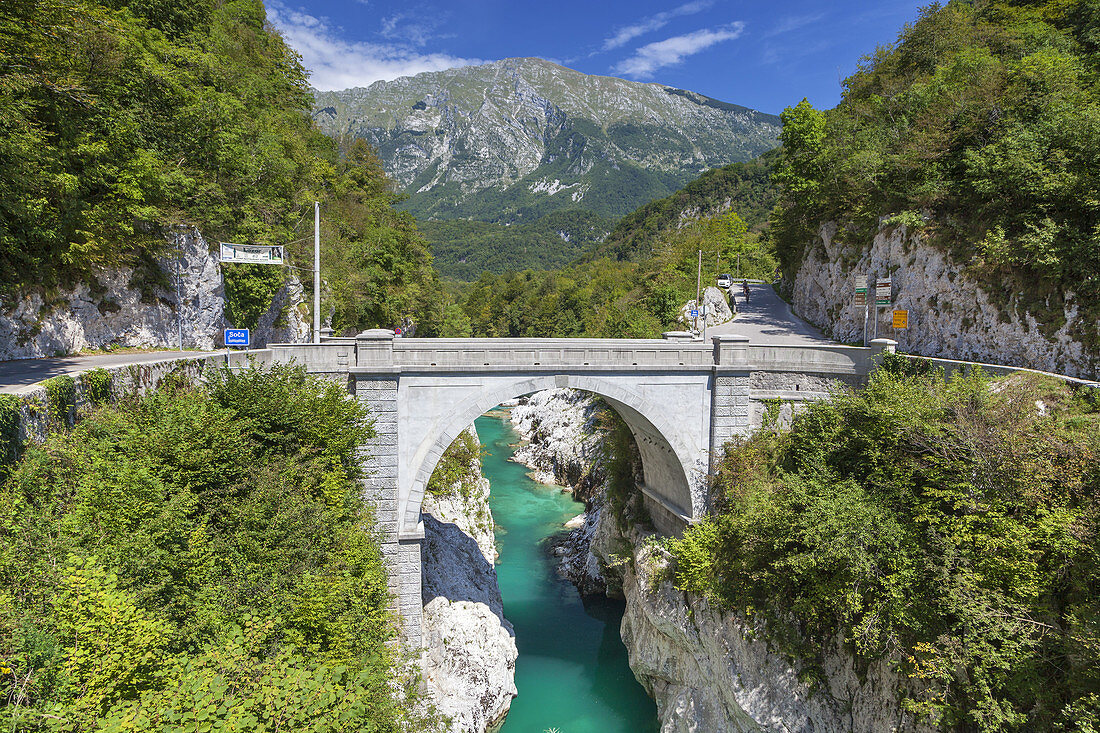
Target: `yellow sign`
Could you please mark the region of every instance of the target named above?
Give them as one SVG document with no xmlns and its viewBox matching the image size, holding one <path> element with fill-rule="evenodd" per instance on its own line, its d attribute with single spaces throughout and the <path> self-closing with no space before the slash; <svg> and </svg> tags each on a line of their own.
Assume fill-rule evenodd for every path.
<svg viewBox="0 0 1100 733">
<path fill-rule="evenodd" d="M 894 310 L 892 313 L 892 325 L 894 329 L 908 329 L 908 310 Z"/>
</svg>

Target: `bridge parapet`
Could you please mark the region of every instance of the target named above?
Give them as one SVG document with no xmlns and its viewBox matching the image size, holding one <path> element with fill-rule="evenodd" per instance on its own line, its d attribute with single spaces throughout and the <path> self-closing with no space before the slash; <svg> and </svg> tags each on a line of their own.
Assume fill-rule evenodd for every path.
<svg viewBox="0 0 1100 733">
<path fill-rule="evenodd" d="M 828 374 L 863 377 L 873 371 L 878 356 L 885 350 L 893 350 L 885 340 L 878 340 L 884 343 L 875 343 L 870 347 L 857 347 L 834 345 L 807 345 L 793 346 L 771 345 L 748 345 L 746 359 L 752 371 Z"/>
<path fill-rule="evenodd" d="M 747 337 L 735 335 L 715 336 L 710 343 L 672 339 L 597 339 L 565 338 L 549 339 L 493 338 L 480 339 L 398 338 L 388 329 L 375 329 L 363 332 L 354 339 L 327 339 L 321 344 L 272 345 L 276 359 L 302 363 L 311 371 L 331 372 L 338 371 L 474 371 L 485 372 L 520 369 L 533 372 L 562 370 L 643 370 L 696 371 L 701 370 L 799 372 L 864 377 L 873 369 L 876 356 L 889 347 L 884 339 L 868 348 L 833 345 L 763 345 L 750 343 Z"/>
</svg>

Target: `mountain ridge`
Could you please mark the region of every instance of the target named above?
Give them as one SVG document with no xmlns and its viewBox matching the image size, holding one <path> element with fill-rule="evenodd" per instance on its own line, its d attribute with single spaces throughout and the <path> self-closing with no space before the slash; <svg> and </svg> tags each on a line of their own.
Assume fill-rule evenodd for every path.
<svg viewBox="0 0 1100 733">
<path fill-rule="evenodd" d="M 670 194 L 709 169 L 751 159 L 776 145 L 780 118 L 687 90 L 607 76 L 587 75 L 552 62 L 528 57 L 426 73 L 335 92 L 316 92 L 313 116 L 322 130 L 336 138 L 367 140 L 378 152 L 386 170 L 408 198 L 401 206 L 421 220 L 465 219 L 503 225 L 534 222 L 556 212 L 579 209 L 612 222 L 647 202 Z M 448 260 L 438 262 L 446 274 Z"/>
</svg>

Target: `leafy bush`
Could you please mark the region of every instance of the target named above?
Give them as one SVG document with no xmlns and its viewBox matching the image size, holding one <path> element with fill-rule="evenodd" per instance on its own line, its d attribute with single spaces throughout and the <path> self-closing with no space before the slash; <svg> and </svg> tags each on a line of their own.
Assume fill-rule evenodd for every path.
<svg viewBox="0 0 1100 733">
<path fill-rule="evenodd" d="M 99 406 L 104 404 L 110 400 L 113 380 L 110 372 L 104 369 L 97 368 L 82 373 L 80 377 L 86 398 L 93 405 Z"/>
<path fill-rule="evenodd" d="M 416 724 L 412 706 L 394 700 L 395 672 L 387 584 L 371 513 L 360 497 L 358 448 L 373 432 L 363 407 L 336 385 L 309 377 L 300 367 L 252 368 L 215 374 L 206 388 L 176 383 L 145 396 L 94 409 L 71 430 L 52 433 L 43 445 L 31 445 L 0 488 L 0 670 L 0 725 L 16 730 L 92 730 L 104 715 L 108 730 L 155 730 L 220 721 L 239 730 L 274 728 L 397 730 Z"/>
<path fill-rule="evenodd" d="M 766 430 L 730 445 L 718 469 L 719 512 L 671 543 L 679 585 L 737 611 L 764 619 L 772 639 L 812 667 L 838 631 L 861 664 L 883 658 L 899 664 L 909 683 L 900 693 L 907 708 L 948 730 L 1086 730 L 1100 686 L 1100 563 L 1094 542 L 1100 531 L 1100 412 L 1090 400 L 1061 383 L 1021 374 L 991 382 L 980 375 L 911 375 L 886 368 L 876 372 L 867 388 L 812 405 L 795 419 L 789 432 Z"/>
<path fill-rule="evenodd" d="M 463 497 L 467 497 L 481 475 L 473 468 L 476 461 L 481 460 L 482 448 L 475 435 L 470 430 L 464 430 L 447 448 L 432 474 L 426 488 L 428 493 L 437 496 L 447 496 L 456 493 Z"/>
<path fill-rule="evenodd" d="M 21 442 L 20 438 L 21 426 L 20 399 L 16 395 L 4 394 L 0 396 L 0 479 L 4 478 L 8 469 L 18 458 L 21 451 Z"/>
<path fill-rule="evenodd" d="M 46 391 L 48 412 L 51 422 L 59 426 L 67 426 L 72 418 L 76 400 L 75 380 L 70 375 L 59 375 L 46 380 L 42 383 Z"/>
</svg>

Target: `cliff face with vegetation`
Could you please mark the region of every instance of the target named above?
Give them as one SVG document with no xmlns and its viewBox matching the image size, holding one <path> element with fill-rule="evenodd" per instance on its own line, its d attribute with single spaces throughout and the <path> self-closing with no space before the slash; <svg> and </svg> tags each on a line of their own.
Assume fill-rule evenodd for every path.
<svg viewBox="0 0 1100 733">
<path fill-rule="evenodd" d="M 223 328 L 240 326 L 250 328 L 251 346 L 261 348 L 270 343 L 290 343 L 306 341 L 310 335 L 309 312 L 300 280 L 293 274 L 271 294 L 265 309 L 255 314 L 252 320 L 235 323 L 229 320 L 223 273 L 216 256 L 198 229 L 172 231 L 170 255 L 155 262 L 158 279 L 142 282 L 143 273 L 126 266 L 95 268 L 87 282 L 78 283 L 70 290 L 57 290 L 45 296 L 38 289 L 29 289 L 0 310 L 0 360 L 65 355 L 87 350 L 109 350 L 121 347 L 212 350 L 223 346 Z"/>
<path fill-rule="evenodd" d="M 764 428 L 745 441 L 729 445 L 718 471 L 714 514 L 669 544 L 677 587 L 702 598 L 729 618 L 740 618 L 795 661 L 805 681 L 824 680 L 831 695 L 835 649 L 870 681 L 883 662 L 901 674 L 877 678 L 892 687 L 894 703 L 916 723 L 950 731 L 1090 731 L 1100 719 L 1100 630 L 1097 603 L 1100 574 L 1096 551 L 1100 409 L 1095 388 L 1074 389 L 1057 380 L 1021 373 L 992 382 L 978 375 L 944 378 L 900 357 L 886 360 L 864 389 L 814 404 L 795 418 L 790 429 Z"/>
<path fill-rule="evenodd" d="M 1100 242 L 1097 238 L 1100 102 L 1096 84 L 1100 67 L 1100 14 L 1091 2 L 990 2 L 955 2 L 927 7 L 916 22 L 902 30 L 896 45 L 878 49 L 845 82 L 844 98 L 835 109 L 820 113 L 805 102 L 784 112 L 783 153 L 774 178 L 782 190 L 771 228 L 789 281 L 829 275 L 811 263 L 821 261 L 821 227 L 829 222 L 829 262 L 872 267 L 868 275 L 886 276 L 900 267 L 914 271 L 905 258 L 881 260 L 880 225 L 920 230 L 924 243 L 943 253 L 946 269 L 960 275 L 951 311 L 926 310 L 918 317 L 970 321 L 960 327 L 961 349 L 955 350 L 950 338 L 940 341 L 951 353 L 997 354 L 1002 329 L 981 322 L 994 312 L 997 323 L 1014 324 L 1008 351 L 1015 359 L 1024 343 L 1036 343 L 1040 364 L 1062 364 L 1088 371 L 1090 361 L 1073 355 L 1076 348 L 1095 356 L 1100 344 Z M 827 301 L 838 305 L 841 295 L 828 294 Z"/>
<path fill-rule="evenodd" d="M 794 311 L 839 341 L 861 343 L 864 335 L 864 307 L 853 304 L 853 277 L 858 273 L 890 273 L 894 295 L 893 308 L 908 310 L 908 329 L 893 330 L 890 307 L 878 310 L 878 336 L 896 339 L 902 351 L 922 355 L 1018 366 L 1088 378 L 1100 376 L 1100 351 L 1086 346 L 1084 333 L 1100 336 L 1100 323 L 1089 323 L 1080 303 L 1069 300 L 1056 311 L 1052 307 L 1040 313 L 1022 308 L 1004 308 L 988 287 L 918 230 L 912 233 L 904 226 L 884 227 L 862 248 L 841 242 L 835 223 L 821 227 L 818 244 L 807 250 L 788 287 Z M 866 326 L 868 338 L 874 337 L 874 309 Z"/>
<path fill-rule="evenodd" d="M 437 288 L 431 258 L 410 217 L 392 210 L 395 196 L 377 158 L 363 145 L 341 148 L 314 126 L 308 114 L 311 99 L 299 59 L 268 26 L 263 5 L 253 0 L 199 0 L 181 8 L 170 2 L 122 2 L 35 0 L 13 4 L 0 13 L 0 116 L 6 121 L 0 132 L 0 273 L 0 314 L 15 341 L 35 338 L 22 327 L 29 315 L 15 310 L 26 300 L 48 314 L 88 301 L 103 312 L 87 328 L 94 332 L 118 310 L 151 332 L 176 315 L 173 266 L 176 228 L 197 228 L 206 239 L 284 246 L 291 262 L 308 262 L 308 220 L 315 200 L 322 202 L 323 272 L 327 283 L 325 308 L 337 332 L 416 321 L 426 335 L 441 330 L 441 308 L 425 296 Z M 285 269 L 269 266 L 223 265 L 226 320 L 235 325 L 256 328 L 277 293 L 292 281 Z M 182 310 L 216 321 L 211 300 L 188 290 Z M 118 330 L 123 342 L 135 336 Z M 313 285 L 307 268 L 305 287 Z"/>
</svg>

